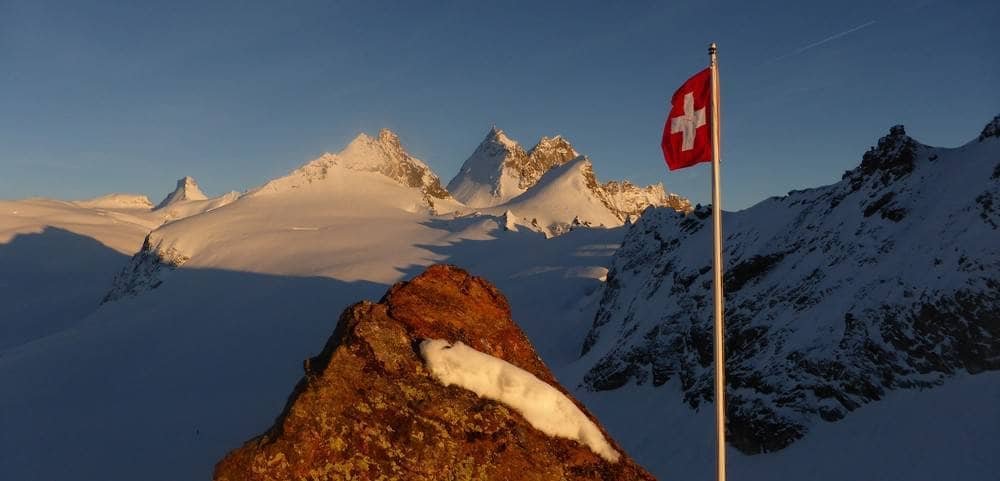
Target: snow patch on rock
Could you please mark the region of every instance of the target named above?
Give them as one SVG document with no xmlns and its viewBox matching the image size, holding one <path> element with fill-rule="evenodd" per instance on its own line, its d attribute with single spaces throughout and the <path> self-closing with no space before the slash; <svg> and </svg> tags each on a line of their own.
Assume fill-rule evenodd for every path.
<svg viewBox="0 0 1000 481">
<path fill-rule="evenodd" d="M 444 340 L 431 339 L 420 342 L 420 352 L 432 376 L 444 385 L 455 385 L 474 392 L 479 396 L 501 402 L 520 413 L 534 427 L 550 436 L 567 438 L 581 443 L 609 462 L 617 462 L 621 455 L 606 441 L 600 430 L 571 400 L 557 389 L 526 371 L 503 360 L 481 352 L 460 342 L 452 344 Z"/>
</svg>

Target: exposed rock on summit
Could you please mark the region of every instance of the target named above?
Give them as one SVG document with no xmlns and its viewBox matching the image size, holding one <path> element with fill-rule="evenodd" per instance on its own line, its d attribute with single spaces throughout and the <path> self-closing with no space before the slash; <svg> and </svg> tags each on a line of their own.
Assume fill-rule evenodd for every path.
<svg viewBox="0 0 1000 481">
<path fill-rule="evenodd" d="M 622 457 L 611 463 L 576 441 L 548 436 L 507 405 L 480 397 L 464 388 L 443 385 L 431 375 L 418 352 L 421 340 L 436 339 L 461 343 L 521 368 L 569 397 L 537 355 L 525 335 L 510 318 L 510 308 L 504 296 L 489 283 L 452 266 L 434 266 L 411 281 L 394 285 L 379 303 L 361 302 L 346 309 L 321 354 L 305 361 L 305 377 L 298 383 L 272 429 L 228 454 L 216 467 L 215 481 L 290 479 L 396 479 L 419 480 L 469 479 L 526 480 L 650 480 L 654 478 L 625 455 L 602 428 L 601 432 Z M 580 403 L 573 401 L 591 421 L 597 422 Z"/>
</svg>

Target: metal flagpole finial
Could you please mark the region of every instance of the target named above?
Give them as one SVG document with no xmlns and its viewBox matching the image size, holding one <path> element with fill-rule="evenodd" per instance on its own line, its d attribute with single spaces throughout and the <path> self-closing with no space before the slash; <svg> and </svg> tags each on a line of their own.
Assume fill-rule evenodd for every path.
<svg viewBox="0 0 1000 481">
<path fill-rule="evenodd" d="M 715 55 L 717 52 L 717 44 L 714 42 L 712 42 L 709 47 L 709 54 L 711 55 Z"/>
</svg>

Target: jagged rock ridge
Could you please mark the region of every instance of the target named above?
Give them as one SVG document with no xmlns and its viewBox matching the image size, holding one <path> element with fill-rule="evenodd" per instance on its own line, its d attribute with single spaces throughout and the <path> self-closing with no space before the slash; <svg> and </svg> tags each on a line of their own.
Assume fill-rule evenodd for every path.
<svg viewBox="0 0 1000 481">
<path fill-rule="evenodd" d="M 746 454 L 781 449 L 803 436 L 814 422 L 839 420 L 861 405 L 881 399 L 888 390 L 933 387 L 957 373 L 1000 369 L 1000 243 L 996 242 L 1000 215 L 1000 142 L 990 125 L 977 140 L 956 149 L 927 147 L 907 136 L 902 126 L 895 126 L 839 183 L 773 198 L 741 212 L 724 214 L 729 440 Z M 652 209 L 631 227 L 613 261 L 600 307 L 582 352 L 593 366 L 583 380 L 584 387 L 596 390 L 617 389 L 632 383 L 678 383 L 686 402 L 695 409 L 712 399 L 711 254 L 711 209 L 700 207 L 687 216 L 668 209 Z"/>
<path fill-rule="evenodd" d="M 610 210 L 623 222 L 633 217 L 637 217 L 649 207 L 667 207 L 677 211 L 686 213 L 692 210 L 689 200 L 676 194 L 666 192 L 662 183 L 655 184 L 644 187 L 639 187 L 626 180 L 620 181 L 612 180 L 605 183 L 600 183 L 593 171 L 592 163 L 588 159 L 584 173 L 587 185 L 606 207 Z"/>
<path fill-rule="evenodd" d="M 379 303 L 363 302 L 346 309 L 322 352 L 305 362 L 305 375 L 295 388 L 285 408 L 269 431 L 228 454 L 215 468 L 216 481 L 290 479 L 383 479 L 438 480 L 443 479 L 574 480 L 591 479 L 652 480 L 651 476 L 626 456 L 610 463 L 577 442 L 545 435 L 504 404 L 483 398 L 458 386 L 444 386 L 432 377 L 415 350 L 422 339 L 442 339 L 452 343 L 460 341 L 477 350 L 509 362 L 567 394 L 538 357 L 524 334 L 510 319 L 510 309 L 503 295 L 487 282 L 450 266 L 433 266 L 412 281 L 395 285 Z"/>
</svg>

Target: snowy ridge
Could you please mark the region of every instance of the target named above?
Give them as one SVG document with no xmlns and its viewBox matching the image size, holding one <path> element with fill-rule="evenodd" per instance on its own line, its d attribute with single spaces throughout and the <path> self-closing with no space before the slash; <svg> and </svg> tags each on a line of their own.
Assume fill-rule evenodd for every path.
<svg viewBox="0 0 1000 481">
<path fill-rule="evenodd" d="M 217 197 L 198 200 L 190 200 L 174 202 L 164 207 L 155 209 L 155 212 L 161 215 L 162 221 L 165 223 L 193 216 L 214 210 L 232 203 L 239 199 L 240 193 L 233 191 Z"/>
<path fill-rule="evenodd" d="M 897 125 L 838 183 L 770 199 L 741 212 L 724 214 L 729 428 L 732 444 L 747 454 L 782 449 L 803 436 L 819 420 L 836 421 L 864 404 L 881 399 L 889 390 L 936 386 L 957 373 L 1000 369 L 1000 245 L 997 241 L 1000 213 L 1000 141 L 989 126 L 977 140 L 956 149 L 927 147 L 910 138 Z M 611 266 L 601 304 L 583 349 L 583 363 L 591 366 L 581 385 L 594 391 L 623 389 L 629 385 L 676 383 L 685 402 L 694 409 L 712 399 L 711 264 L 711 210 L 699 207 L 688 216 L 665 208 L 648 211 L 629 231 Z"/>
<path fill-rule="evenodd" d="M 81 207 L 89 208 L 112 209 L 137 209 L 150 210 L 154 206 L 147 196 L 137 194 L 117 193 L 113 193 L 89 199 L 74 201 L 72 202 Z"/>
<path fill-rule="evenodd" d="M 549 237 L 561 235 L 576 227 L 615 227 L 623 225 L 629 218 L 640 215 L 648 206 L 668 207 L 682 211 L 690 210 L 690 204 L 687 200 L 672 194 L 667 197 L 661 184 L 640 188 L 626 182 L 613 181 L 603 184 L 596 179 L 591 161 L 582 155 L 573 160 L 550 170 L 531 188 L 519 196 L 499 206 L 481 210 L 485 213 L 502 217 L 509 230 L 511 225 L 522 225 L 542 233 Z"/>
<path fill-rule="evenodd" d="M 449 344 L 446 340 L 428 339 L 420 343 L 420 353 L 433 377 L 445 385 L 455 385 L 472 391 L 482 397 L 502 402 L 517 411 L 534 427 L 550 436 L 562 437 L 580 442 L 606 460 L 613 463 L 619 461 L 620 455 L 606 440 L 598 427 L 562 392 L 528 372 L 506 361 L 478 351 L 460 342 Z"/>
</svg>

